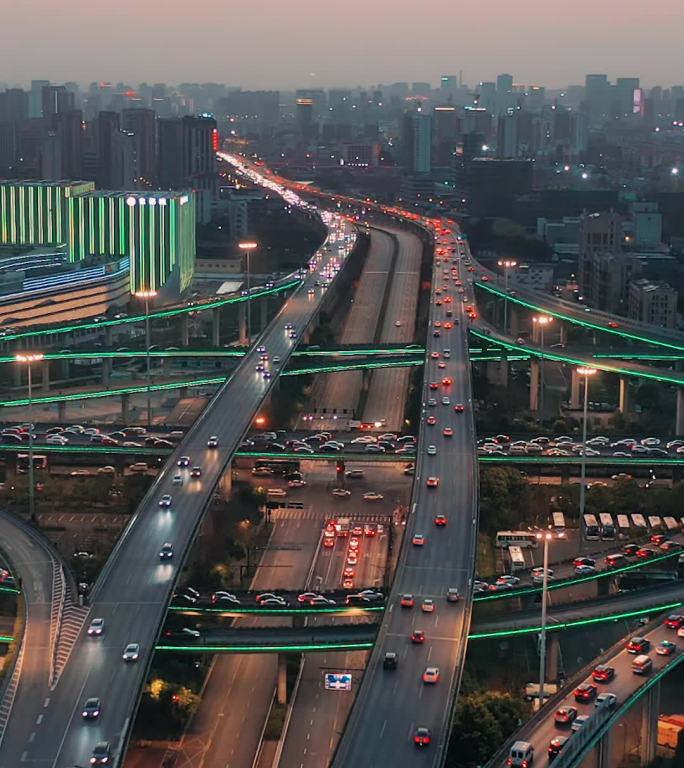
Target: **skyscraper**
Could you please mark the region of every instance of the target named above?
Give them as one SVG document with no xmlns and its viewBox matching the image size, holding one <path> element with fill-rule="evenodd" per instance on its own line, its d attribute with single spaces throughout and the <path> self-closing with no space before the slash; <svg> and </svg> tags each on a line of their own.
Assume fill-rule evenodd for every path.
<svg viewBox="0 0 684 768">
<path fill-rule="evenodd" d="M 497 157 L 504 159 L 509 158 L 514 158 L 518 156 L 518 122 L 519 112 L 513 109 L 509 109 L 505 114 L 499 115 L 497 125 Z"/>
<path fill-rule="evenodd" d="M 601 123 L 607 119 L 609 114 L 610 90 L 610 85 L 606 74 L 587 74 L 585 84 L 585 98 L 588 112 L 591 121 Z"/>
<path fill-rule="evenodd" d="M 434 134 L 435 164 L 439 166 L 449 166 L 453 164 L 459 132 L 459 121 L 457 109 L 453 105 L 436 106 L 433 113 L 434 119 Z"/>
<path fill-rule="evenodd" d="M 410 174 L 430 174 L 432 162 L 432 116 L 422 112 L 410 112 L 405 115 L 403 125 L 402 145 L 403 149 L 402 155 L 405 168 Z"/>
<path fill-rule="evenodd" d="M 123 130 L 134 135 L 137 159 L 138 180 L 134 189 L 154 188 L 156 181 L 155 156 L 155 112 L 150 109 L 138 108 L 136 109 L 124 109 L 121 116 Z"/>
<path fill-rule="evenodd" d="M 96 133 L 97 141 L 98 166 L 97 171 L 97 186 L 101 189 L 116 189 L 115 178 L 115 163 L 117 159 L 117 138 L 120 128 L 120 118 L 118 112 L 106 111 L 101 111 L 96 120 L 97 129 Z"/>
</svg>

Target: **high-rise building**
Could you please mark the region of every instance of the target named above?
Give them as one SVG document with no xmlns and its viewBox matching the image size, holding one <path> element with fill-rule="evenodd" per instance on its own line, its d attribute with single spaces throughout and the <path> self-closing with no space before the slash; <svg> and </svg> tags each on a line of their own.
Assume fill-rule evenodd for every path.
<svg viewBox="0 0 684 768">
<path fill-rule="evenodd" d="M 430 173 L 432 164 L 432 116 L 422 112 L 411 112 L 406 114 L 404 119 L 402 140 L 404 164 L 410 174 L 425 174 Z"/>
<path fill-rule="evenodd" d="M 635 202 L 632 207 L 633 232 L 634 238 L 633 243 L 635 247 L 651 247 L 660 245 L 662 241 L 662 231 L 663 227 L 662 216 L 658 209 L 658 204 L 654 202 Z"/>
<path fill-rule="evenodd" d="M 98 156 L 97 184 L 99 188 L 108 189 L 113 189 L 117 187 L 116 181 L 117 147 L 118 136 L 120 129 L 120 118 L 119 113 L 111 111 L 103 111 L 98 114 L 96 122 L 97 150 Z"/>
<path fill-rule="evenodd" d="M 497 125 L 497 157 L 505 159 L 518 157 L 518 125 L 519 111 L 512 109 L 508 109 L 505 114 L 499 115 Z"/>
<path fill-rule="evenodd" d="M 29 93 L 21 89 L 8 89 L 0 94 L 0 123 L 7 122 L 16 122 L 24 120 L 28 118 L 29 101 Z"/>
<path fill-rule="evenodd" d="M 42 90 L 41 97 L 42 117 L 51 120 L 54 116 L 71 111 L 75 110 L 75 101 L 74 94 L 63 85 L 56 86 L 52 85 L 43 85 Z"/>
<path fill-rule="evenodd" d="M 598 307 L 594 293 L 595 277 L 593 273 L 593 256 L 598 253 L 619 251 L 622 243 L 622 219 L 620 215 L 612 211 L 588 214 L 584 213 L 580 218 L 579 250 L 578 269 L 578 281 L 581 292 L 588 303 Z"/>
<path fill-rule="evenodd" d="M 296 101 L 296 124 L 299 135 L 306 141 L 311 141 L 318 134 L 317 127 L 314 121 L 314 103 L 312 98 L 298 98 Z"/>
<path fill-rule="evenodd" d="M 138 177 L 133 189 L 145 189 L 154 188 L 156 180 L 155 133 L 155 113 L 152 109 L 138 108 L 136 109 L 124 109 L 121 116 L 123 130 L 134 135 L 135 151 L 136 150 Z"/>
<path fill-rule="evenodd" d="M 490 112 L 496 111 L 497 103 L 496 84 L 493 82 L 480 82 L 478 89 L 478 101 L 477 106 Z"/>
<path fill-rule="evenodd" d="M 43 88 L 49 86 L 49 80 L 32 80 L 29 99 L 29 118 L 39 118 L 43 116 L 42 108 L 43 109 L 42 97 Z"/>
<path fill-rule="evenodd" d="M 515 97 L 513 93 L 513 77 L 509 74 L 505 73 L 497 76 L 496 85 L 496 109 L 499 114 L 506 112 L 510 108 L 514 106 L 515 102 Z"/>
<path fill-rule="evenodd" d="M 634 113 L 635 101 L 635 92 L 640 89 L 640 83 L 639 78 L 617 78 L 615 88 L 613 107 L 614 116 L 622 118 L 629 117 Z"/>
<path fill-rule="evenodd" d="M 608 119 L 610 110 L 610 102 L 611 88 L 606 74 L 587 74 L 585 82 L 585 99 L 589 116 L 592 122 L 597 123 L 603 123 Z"/>
<path fill-rule="evenodd" d="M 454 164 L 457 143 L 459 135 L 459 119 L 457 107 L 451 105 L 435 106 L 433 113 L 434 127 L 434 161 L 436 166 L 450 166 Z"/>
<path fill-rule="evenodd" d="M 83 135 L 84 127 L 82 111 L 73 109 L 58 113 L 53 116 L 53 123 L 61 144 L 63 174 L 65 178 L 76 180 L 82 178 Z"/>
</svg>

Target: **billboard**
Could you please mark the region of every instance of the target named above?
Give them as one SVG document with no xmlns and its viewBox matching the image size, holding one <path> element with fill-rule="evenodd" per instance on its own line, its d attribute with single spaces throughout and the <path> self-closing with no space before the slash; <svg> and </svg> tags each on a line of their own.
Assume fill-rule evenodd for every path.
<svg viewBox="0 0 684 768">
<path fill-rule="evenodd" d="M 325 673 L 324 678 L 325 690 L 336 690 L 351 691 L 352 683 L 352 675 L 348 673 Z"/>
</svg>

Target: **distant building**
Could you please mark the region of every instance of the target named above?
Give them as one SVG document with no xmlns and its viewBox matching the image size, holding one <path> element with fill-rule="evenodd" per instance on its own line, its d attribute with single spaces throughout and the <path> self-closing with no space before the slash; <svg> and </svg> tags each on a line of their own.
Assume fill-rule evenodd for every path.
<svg viewBox="0 0 684 768">
<path fill-rule="evenodd" d="M 662 241 L 662 233 L 663 229 L 662 214 L 659 212 L 657 203 L 647 202 L 636 202 L 632 208 L 633 238 L 633 245 L 638 248 L 641 247 L 650 247 L 659 245 Z"/>
<path fill-rule="evenodd" d="M 379 165 L 380 151 L 380 144 L 376 143 L 351 143 L 343 145 L 343 159 L 345 165 L 355 167 L 375 167 Z"/>
<path fill-rule="evenodd" d="M 593 271 L 593 256 L 597 253 L 614 252 L 620 249 L 622 242 L 622 217 L 616 212 L 605 212 L 588 214 L 584 213 L 580 218 L 578 273 L 578 284 L 586 302 L 594 306 L 598 306 L 609 311 L 606 307 L 598 303 L 597 296 L 593 293 L 595 285 Z"/>
<path fill-rule="evenodd" d="M 608 252 L 594 251 L 591 255 L 591 267 L 592 283 L 590 293 L 584 297 L 593 306 L 610 313 L 627 314 L 630 282 L 640 276 L 642 269 L 642 263 L 638 257 L 628 252 Z"/>
<path fill-rule="evenodd" d="M 497 122 L 497 157 L 501 159 L 518 158 L 518 122 L 519 114 L 517 110 L 510 109 L 503 114 L 499 115 Z"/>
<path fill-rule="evenodd" d="M 511 218 L 515 201 L 518 196 L 527 194 L 532 190 L 533 170 L 533 161 L 527 160 L 484 158 L 475 158 L 469 163 L 467 171 L 467 182 L 470 193 L 470 210 L 473 215 L 479 217 L 502 217 Z"/>
<path fill-rule="evenodd" d="M 677 306 L 678 296 L 677 291 L 665 282 L 655 282 L 645 279 L 638 279 L 631 282 L 629 286 L 628 316 L 633 319 L 656 326 L 674 329 L 677 325 Z"/>
<path fill-rule="evenodd" d="M 516 269 L 510 269 L 508 279 L 510 287 L 528 288 L 534 290 L 549 292 L 553 289 L 554 269 L 553 264 L 547 263 L 534 263 L 532 264 L 519 264 Z"/>
<path fill-rule="evenodd" d="M 459 135 L 459 128 L 460 122 L 457 108 L 451 105 L 435 106 L 433 113 L 434 127 L 434 164 L 438 166 L 450 166 L 454 164 L 456 152 L 456 147 Z"/>
<path fill-rule="evenodd" d="M 405 114 L 403 123 L 402 142 L 403 163 L 407 172 L 413 174 L 429 174 L 432 166 L 432 117 L 428 114 L 416 111 Z"/>
</svg>

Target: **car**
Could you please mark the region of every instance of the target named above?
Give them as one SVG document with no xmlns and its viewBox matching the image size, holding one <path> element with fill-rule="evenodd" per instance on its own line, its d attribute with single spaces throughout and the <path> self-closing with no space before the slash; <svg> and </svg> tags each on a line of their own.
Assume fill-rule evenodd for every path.
<svg viewBox="0 0 684 768">
<path fill-rule="evenodd" d="M 513 575 L 505 574 L 498 577 L 495 583 L 499 586 L 504 585 L 517 586 L 520 582 L 520 578 Z"/>
<path fill-rule="evenodd" d="M 265 600 L 270 599 L 275 599 L 284 602 L 286 602 L 284 597 L 273 592 L 263 592 L 265 593 L 260 593 L 255 596 L 255 602 L 260 603 Z"/>
<path fill-rule="evenodd" d="M 595 682 L 600 682 L 604 683 L 611 682 L 615 676 L 615 671 L 614 667 L 604 664 L 600 664 L 593 669 L 592 678 Z"/>
<path fill-rule="evenodd" d="M 160 498 L 159 502 L 159 507 L 164 508 L 171 508 L 173 500 L 171 494 L 165 494 Z"/>
<path fill-rule="evenodd" d="M 454 407 L 454 411 L 457 413 L 463 413 L 465 409 L 465 405 L 461 403 L 457 403 Z"/>
<path fill-rule="evenodd" d="M 89 720 L 97 719 L 101 712 L 100 698 L 92 697 L 86 700 L 82 709 L 82 719 Z"/>
<path fill-rule="evenodd" d="M 193 478 L 200 478 L 202 474 L 202 470 L 201 467 L 197 466 L 193 466 L 191 470 L 190 471 L 190 476 Z"/>
<path fill-rule="evenodd" d="M 335 546 L 335 538 L 330 536 L 324 536 L 323 543 L 324 548 L 334 548 Z"/>
<path fill-rule="evenodd" d="M 190 457 L 186 456 L 182 456 L 178 459 L 177 464 L 177 466 L 181 468 L 187 468 L 190 464 L 191 462 Z"/>
<path fill-rule="evenodd" d="M 573 566 L 576 567 L 584 565 L 596 566 L 596 562 L 593 558 L 587 557 L 578 557 L 573 560 Z"/>
<path fill-rule="evenodd" d="M 448 427 L 445 427 L 442 432 L 443 436 L 448 438 L 453 437 L 454 432 L 452 428 Z"/>
<path fill-rule="evenodd" d="M 585 682 L 581 684 L 575 689 L 574 694 L 575 701 L 580 702 L 589 702 L 594 700 L 598 693 L 597 686 L 592 683 Z"/>
<path fill-rule="evenodd" d="M 585 724 L 589 720 L 590 716 L 588 715 L 580 715 L 576 717 L 572 724 L 571 729 L 574 732 L 578 732 Z"/>
<path fill-rule="evenodd" d="M 313 598 L 319 597 L 319 594 L 314 592 L 305 592 L 298 595 L 297 600 L 300 603 L 305 603 L 309 602 Z"/>
<path fill-rule="evenodd" d="M 331 492 L 333 496 L 340 498 L 347 498 L 351 495 L 351 491 L 347 489 L 341 488 L 334 488 Z"/>
<path fill-rule="evenodd" d="M 365 471 L 362 469 L 350 469 L 345 471 L 345 477 L 351 479 L 357 479 L 365 477 Z"/>
<path fill-rule="evenodd" d="M 614 329 L 619 328 L 619 323 L 615 322 L 617 321 L 608 321 L 607 326 Z"/>
<path fill-rule="evenodd" d="M 352 550 L 358 550 L 359 546 L 359 540 L 356 536 L 352 536 L 349 541 L 349 549 Z"/>
<path fill-rule="evenodd" d="M 182 485 L 183 483 L 183 476 L 179 473 L 177 473 L 173 475 L 172 484 L 177 485 Z"/>
<path fill-rule="evenodd" d="M 460 601 L 460 595 L 459 588 L 451 587 L 447 589 L 446 598 L 447 602 L 452 602 L 452 603 Z"/>
<path fill-rule="evenodd" d="M 438 369 L 444 369 L 446 368 L 446 364 L 445 362 L 440 360 L 437 365 Z"/>
<path fill-rule="evenodd" d="M 372 601 L 369 598 L 359 593 L 357 593 L 348 595 L 345 599 L 345 605 L 364 605 Z"/>
<path fill-rule="evenodd" d="M 343 571 L 343 577 L 346 578 L 354 578 L 355 574 L 355 571 L 353 567 L 345 567 Z"/>
<path fill-rule="evenodd" d="M 657 551 L 654 550 L 648 547 L 643 547 L 638 550 L 636 554 L 637 558 L 642 559 L 649 559 L 657 555 Z"/>
<path fill-rule="evenodd" d="M 434 612 L 435 608 L 434 600 L 430 598 L 426 598 L 422 600 L 421 610 L 424 612 L 430 613 Z"/>
<path fill-rule="evenodd" d="M 670 629 L 676 630 L 684 626 L 684 615 L 680 614 L 670 614 L 666 619 L 664 623 L 667 628 Z"/>
<path fill-rule="evenodd" d="M 433 352 L 432 352 L 430 356 L 431 358 L 436 360 L 440 358 L 440 356 L 439 352 L 435 351 Z"/>
<path fill-rule="evenodd" d="M 398 665 L 398 654 L 393 651 L 387 651 L 383 659 L 383 669 L 388 670 L 395 670 Z"/>
<path fill-rule="evenodd" d="M 659 643 L 656 647 L 656 654 L 664 656 L 668 656 L 672 655 L 676 652 L 677 648 L 676 644 L 675 644 L 670 641 L 664 640 Z"/>
<path fill-rule="evenodd" d="M 636 555 L 640 548 L 638 544 L 625 544 L 622 550 L 625 555 L 629 557 L 637 556 Z"/>
<path fill-rule="evenodd" d="M 219 444 L 218 437 L 214 435 L 215 436 L 210 436 L 207 442 L 207 447 L 210 449 L 217 449 Z"/>
<path fill-rule="evenodd" d="M 417 727 L 414 732 L 413 741 L 416 746 L 421 748 L 430 745 L 432 740 L 432 733 L 430 729 L 426 727 Z"/>
<path fill-rule="evenodd" d="M 621 553 L 614 553 L 606 556 L 605 559 L 606 568 L 611 569 L 619 568 L 624 566 L 628 563 L 627 559 L 625 555 Z"/>
<path fill-rule="evenodd" d="M 576 718 L 578 714 L 577 708 L 572 706 L 563 706 L 557 710 L 554 716 L 554 723 L 559 726 L 571 725 Z"/>
<path fill-rule="evenodd" d="M 376 536 L 377 531 L 376 527 L 372 524 L 364 524 L 363 530 L 364 536 L 371 538 Z"/>
<path fill-rule="evenodd" d="M 437 449 L 435 445 L 428 445 L 426 450 L 427 454 L 433 456 L 437 454 Z"/>
<path fill-rule="evenodd" d="M 630 639 L 626 645 L 626 649 L 628 653 L 637 654 L 646 654 L 650 649 L 650 642 L 647 638 L 636 636 Z"/>
<path fill-rule="evenodd" d="M 425 639 L 425 634 L 423 630 L 417 629 L 412 631 L 411 638 L 411 642 L 415 644 L 420 644 L 424 643 Z"/>
<path fill-rule="evenodd" d="M 431 476 L 426 479 L 426 484 L 428 488 L 435 488 L 439 486 L 440 481 L 439 477 Z"/>
<path fill-rule="evenodd" d="M 413 535 L 412 540 L 412 544 L 415 546 L 424 546 L 425 542 L 425 537 L 423 534 L 417 533 Z"/>
<path fill-rule="evenodd" d="M 442 386 L 444 387 L 448 387 L 452 385 L 453 381 L 454 380 L 450 377 L 444 377 L 441 382 Z"/>
<path fill-rule="evenodd" d="M 451 402 L 449 397 L 445 396 L 444 395 L 441 399 L 441 404 L 447 406 L 449 406 Z"/>
<path fill-rule="evenodd" d="M 429 415 L 426 420 L 426 424 L 430 426 L 434 426 L 437 422 L 437 420 L 435 416 Z"/>
<path fill-rule="evenodd" d="M 403 594 L 400 599 L 400 606 L 403 608 L 412 608 L 415 604 L 415 599 L 413 594 Z"/>
<path fill-rule="evenodd" d="M 383 495 L 379 493 L 371 491 L 363 494 L 363 499 L 366 501 L 380 501 L 384 499 Z"/>
<path fill-rule="evenodd" d="M 211 602 L 214 605 L 228 604 L 233 605 L 240 605 L 240 601 L 234 594 L 223 591 L 217 591 L 212 594 Z"/>
<path fill-rule="evenodd" d="M 291 488 L 301 488 L 306 487 L 307 484 L 305 480 L 301 479 L 293 479 L 288 481 L 288 486 Z"/>
<path fill-rule="evenodd" d="M 353 551 L 349 551 L 347 555 L 347 557 L 346 561 L 348 565 L 353 566 L 357 565 L 358 561 L 358 556 L 357 552 Z"/>
<path fill-rule="evenodd" d="M 666 539 L 666 535 L 658 533 L 650 535 L 649 541 L 654 544 L 660 546 Z"/>
<path fill-rule="evenodd" d="M 103 618 L 93 618 L 90 623 L 87 632 L 88 636 L 100 637 L 104 632 L 105 626 L 105 622 Z"/>
<path fill-rule="evenodd" d="M 131 662 L 138 661 L 140 651 L 140 647 L 138 643 L 128 643 L 125 648 L 122 655 L 122 659 L 127 662 Z"/>
<path fill-rule="evenodd" d="M 567 742 L 569 738 L 568 736 L 557 736 L 550 740 L 549 745 L 547 751 L 548 757 L 548 761 L 551 762 L 555 759 L 562 750 Z"/>
<path fill-rule="evenodd" d="M 173 558 L 174 551 L 172 543 L 165 543 L 162 547 L 159 552 L 159 559 L 163 561 L 170 560 Z"/>
<path fill-rule="evenodd" d="M 440 672 L 438 667 L 434 667 L 430 666 L 425 669 L 422 676 L 422 680 L 424 684 L 436 684 L 439 680 L 440 676 Z"/>
<path fill-rule="evenodd" d="M 432 391 L 434 391 L 438 389 L 439 388 L 439 384 L 436 382 L 430 382 L 429 385 L 429 389 Z"/>
<path fill-rule="evenodd" d="M 575 568 L 574 572 L 576 576 L 590 575 L 596 573 L 596 569 L 594 566 L 586 565 L 580 565 Z"/>
<path fill-rule="evenodd" d="M 90 765 L 109 765 L 111 758 L 111 754 L 110 743 L 106 741 L 102 741 L 97 743 L 94 747 L 91 754 L 90 761 Z"/>
<path fill-rule="evenodd" d="M 326 597 L 322 595 L 315 595 L 308 599 L 308 604 L 313 607 L 318 606 L 331 606 L 336 604 L 335 600 Z"/>
</svg>

